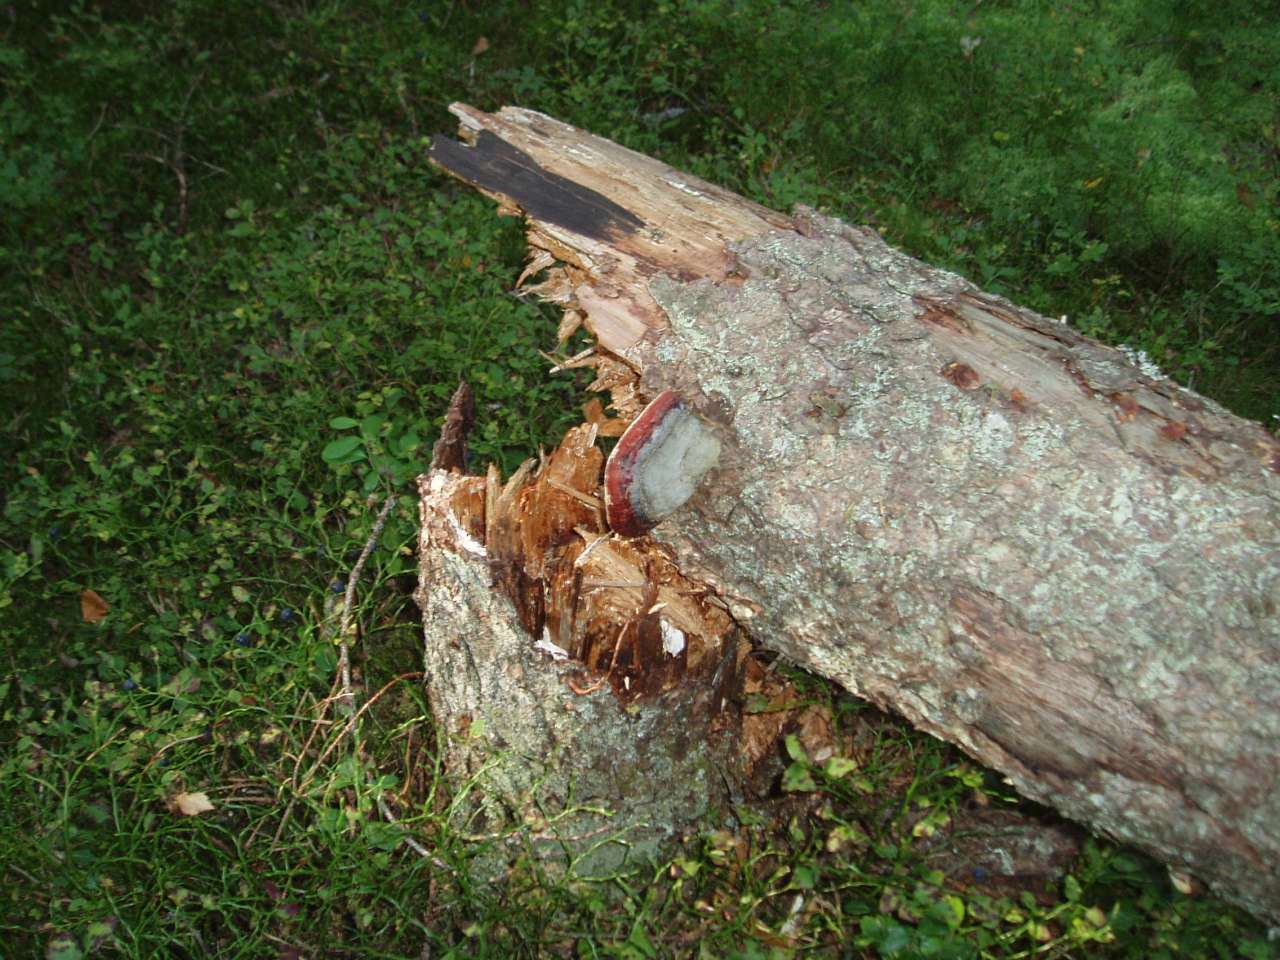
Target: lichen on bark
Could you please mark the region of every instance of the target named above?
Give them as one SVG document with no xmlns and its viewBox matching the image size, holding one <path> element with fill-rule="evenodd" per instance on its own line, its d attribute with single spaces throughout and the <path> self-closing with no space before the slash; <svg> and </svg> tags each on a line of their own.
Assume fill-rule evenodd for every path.
<svg viewBox="0 0 1280 960">
<path fill-rule="evenodd" d="M 645 390 L 680 389 L 723 425 L 726 447 L 712 485 L 679 517 L 660 529 L 690 570 L 705 570 L 723 592 L 756 615 L 751 628 L 788 657 L 969 750 L 1009 774 L 1021 791 L 1176 862 L 1194 861 L 1207 878 L 1243 887 L 1255 908 L 1280 896 L 1274 871 L 1240 877 L 1239 861 L 1226 868 L 1220 849 L 1224 832 L 1236 838 L 1234 856 L 1266 863 L 1280 848 L 1280 618 L 1280 478 L 1267 468 L 1268 436 L 1172 384 L 1150 380 L 1124 356 L 1015 308 L 891 249 L 874 234 L 801 210 L 809 236 L 783 230 L 736 245 L 741 284 L 654 278 L 648 288 L 671 324 L 643 364 Z M 1025 337 L 1016 356 L 958 311 L 956 324 L 929 322 L 925 304 L 960 304 L 974 317 L 1021 316 Z M 1195 449 L 1159 433 L 1171 416 L 1193 425 Z M 1114 400 L 1118 390 L 1132 391 L 1132 405 Z M 947 376 L 962 361 L 970 375 Z"/>
</svg>

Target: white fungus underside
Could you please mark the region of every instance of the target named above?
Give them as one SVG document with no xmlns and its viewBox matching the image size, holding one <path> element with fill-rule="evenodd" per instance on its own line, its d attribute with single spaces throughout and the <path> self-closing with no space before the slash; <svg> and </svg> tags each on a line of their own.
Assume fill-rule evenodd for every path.
<svg viewBox="0 0 1280 960">
<path fill-rule="evenodd" d="M 636 474 L 631 497 L 639 514 L 655 522 L 669 515 L 689 500 L 702 477 L 717 462 L 720 451 L 720 441 L 698 417 L 686 411 L 679 411 L 660 430 L 643 453 Z"/>
</svg>

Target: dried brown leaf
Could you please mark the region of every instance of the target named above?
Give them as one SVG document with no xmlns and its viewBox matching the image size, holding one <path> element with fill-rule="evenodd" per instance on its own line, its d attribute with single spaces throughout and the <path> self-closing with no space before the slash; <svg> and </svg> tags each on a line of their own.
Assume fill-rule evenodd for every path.
<svg viewBox="0 0 1280 960">
<path fill-rule="evenodd" d="M 80 601 L 82 617 L 85 622 L 93 624 L 101 622 L 106 616 L 110 608 L 106 601 L 96 592 L 90 589 L 85 589 L 80 592 Z"/>
</svg>

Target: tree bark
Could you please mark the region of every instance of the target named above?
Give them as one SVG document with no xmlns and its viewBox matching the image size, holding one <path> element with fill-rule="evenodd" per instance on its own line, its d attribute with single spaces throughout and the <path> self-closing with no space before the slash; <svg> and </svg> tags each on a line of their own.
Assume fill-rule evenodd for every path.
<svg viewBox="0 0 1280 960">
<path fill-rule="evenodd" d="M 875 233 L 800 207 L 788 217 L 538 113 L 508 107 L 493 115 L 455 104 L 466 146 L 437 137 L 431 159 L 527 218 L 532 292 L 565 307 L 562 340 L 581 322 L 596 339 L 596 351 L 568 362 L 593 365 L 622 422 L 659 391 L 673 389 L 716 428 L 723 448 L 719 464 L 691 501 L 633 549 L 658 552 L 727 627 L 706 649 L 707 663 L 735 662 L 733 629 L 935 734 L 1007 775 L 1021 793 L 1200 877 L 1220 893 L 1272 920 L 1280 920 L 1280 444 L 1266 430 L 1175 384 L 1148 365 L 889 248 Z M 466 578 L 440 566 L 469 563 L 447 529 L 459 510 L 430 497 L 461 478 L 424 479 L 423 600 L 431 607 L 432 578 Z M 702 701 L 708 730 L 723 707 L 723 672 L 709 666 L 658 682 L 664 695 Z M 549 712 L 574 697 L 554 670 L 529 660 L 521 678 L 550 677 L 532 696 Z M 471 638 L 503 636 L 520 613 L 471 611 Z M 599 463 L 581 442 L 580 494 L 595 496 Z M 581 552 L 590 544 L 567 525 L 558 544 Z M 541 574 L 505 584 L 504 596 L 519 597 Z M 502 577 L 477 578 L 469 605 Z M 588 654 L 586 675 L 617 676 Z M 506 640 L 527 662 L 532 639 Z M 445 712 L 465 713 L 461 696 Z"/>
</svg>

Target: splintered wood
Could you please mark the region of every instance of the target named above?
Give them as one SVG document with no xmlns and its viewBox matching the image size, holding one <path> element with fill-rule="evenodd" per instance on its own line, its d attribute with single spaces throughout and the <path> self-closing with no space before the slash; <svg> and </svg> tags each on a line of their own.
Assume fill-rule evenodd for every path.
<svg viewBox="0 0 1280 960">
<path fill-rule="evenodd" d="M 767 670 L 713 592 L 680 571 L 669 548 L 648 537 L 621 539 L 606 530 L 600 486 L 603 454 L 596 445 L 601 421 L 572 428 L 554 453 L 524 464 L 504 483 L 494 467 L 483 478 L 438 469 L 421 478 L 420 581 L 415 597 L 424 615 L 424 673 L 433 715 L 440 727 L 446 768 L 466 787 L 451 808 L 459 822 L 497 837 L 522 832 L 534 857 L 587 874 L 607 873 L 637 857 L 666 856 L 672 843 L 713 811 L 773 797 L 785 763 L 779 738 L 794 732 L 814 759 L 836 752 L 828 712 L 804 703 L 783 677 Z M 528 826 L 551 821 L 556 828 L 530 832 Z"/>
<path fill-rule="evenodd" d="M 475 420 L 475 404 L 473 392 L 467 382 L 462 382 L 453 394 L 439 438 L 433 447 L 431 470 L 460 470 L 464 469 L 467 453 L 466 440 Z"/>
<path fill-rule="evenodd" d="M 733 622 L 707 590 L 682 575 L 665 547 L 650 538 L 622 540 L 607 534 L 600 495 L 600 477 L 604 456 L 596 444 L 598 425 L 590 423 L 571 429 L 557 449 L 538 463 L 527 461 L 504 484 L 492 466 L 485 478 L 434 474 L 425 494 L 432 502 L 423 515 L 436 517 L 438 534 L 462 553 L 486 558 L 495 586 L 514 604 L 524 631 L 553 657 L 557 650 L 583 666 L 582 675 L 569 681 L 579 689 L 607 682 L 624 701 L 657 696 L 687 680 L 708 682 L 725 655 Z"/>
</svg>

